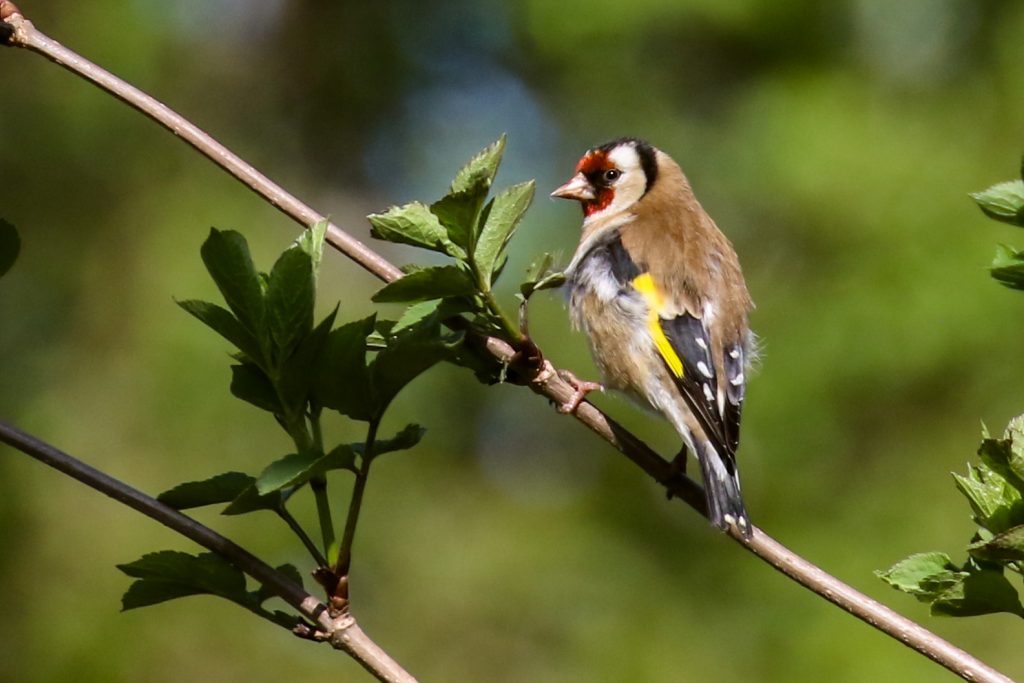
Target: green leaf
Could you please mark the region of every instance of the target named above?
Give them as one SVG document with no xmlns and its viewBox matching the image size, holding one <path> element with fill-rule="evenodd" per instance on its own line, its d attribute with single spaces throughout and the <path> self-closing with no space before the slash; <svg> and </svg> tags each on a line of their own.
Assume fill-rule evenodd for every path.
<svg viewBox="0 0 1024 683">
<path fill-rule="evenodd" d="M 296 241 L 296 243 L 302 251 L 309 255 L 313 266 L 314 277 L 317 276 L 320 264 L 322 259 L 324 240 L 328 224 L 328 219 L 323 219 L 308 227 L 300 236 Z"/>
<path fill-rule="evenodd" d="M 198 300 L 175 301 L 180 307 L 212 329 L 232 344 L 247 357 L 259 366 L 264 367 L 266 362 L 264 358 L 258 342 L 251 332 L 228 310 L 209 302 Z"/>
<path fill-rule="evenodd" d="M 237 498 L 239 494 L 253 483 L 254 477 L 238 472 L 226 472 L 205 480 L 182 483 L 158 495 L 157 500 L 176 509 L 181 510 L 228 502 Z"/>
<path fill-rule="evenodd" d="M 331 332 L 323 349 L 320 372 L 314 379 L 313 395 L 319 404 L 357 420 L 369 420 L 372 414 L 370 403 L 371 393 L 369 371 L 367 367 L 367 337 L 374 331 L 375 315 L 346 324 Z"/>
<path fill-rule="evenodd" d="M 994 185 L 985 190 L 970 195 L 985 214 L 991 218 L 1017 226 L 1024 227 L 1024 180 L 1014 180 Z"/>
<path fill-rule="evenodd" d="M 324 353 L 338 309 L 337 307 L 302 341 L 294 353 L 285 360 L 279 371 L 278 392 L 288 414 L 295 414 L 304 410 L 313 390 L 313 386 L 322 372 L 322 362 Z"/>
<path fill-rule="evenodd" d="M 474 252 L 474 259 L 483 281 L 488 284 L 492 282 L 495 269 L 501 258 L 520 221 L 533 200 L 535 189 L 535 182 L 531 180 L 508 188 L 495 196 L 489 211 Z"/>
<path fill-rule="evenodd" d="M 418 302 L 444 298 L 470 295 L 476 292 L 476 286 L 470 273 L 457 265 L 425 268 L 418 270 L 390 283 L 376 293 L 371 299 L 376 303 L 404 302 Z"/>
<path fill-rule="evenodd" d="M 227 516 L 239 515 L 261 510 L 280 510 L 284 504 L 284 499 L 280 490 L 261 496 L 254 481 L 246 488 L 220 513 Z"/>
<path fill-rule="evenodd" d="M 925 601 L 929 601 L 941 591 L 957 583 L 967 574 L 954 565 L 949 556 L 944 553 L 932 552 L 912 555 L 884 571 L 875 571 L 876 575 L 895 589 L 917 596 Z"/>
<path fill-rule="evenodd" d="M 467 191 L 483 181 L 489 189 L 493 181 L 501 161 L 508 137 L 503 133 L 500 138 L 477 154 L 460 169 L 453 181 L 451 187 L 451 192 L 455 193 Z"/>
<path fill-rule="evenodd" d="M 407 307 L 405 311 L 388 331 L 389 334 L 396 334 L 409 327 L 421 324 L 430 324 L 439 323 L 449 318 L 463 313 L 478 312 L 481 306 L 470 297 L 452 297 L 441 300 L 434 300 L 415 303 Z"/>
<path fill-rule="evenodd" d="M 489 187 L 482 176 L 477 176 L 477 183 L 466 190 L 450 193 L 430 206 L 430 210 L 445 228 L 450 240 L 468 253 L 472 252 L 479 232 L 478 226 L 482 207 L 487 196 Z"/>
<path fill-rule="evenodd" d="M 278 362 L 282 362 L 312 330 L 316 289 L 313 263 L 310 255 L 298 245 L 293 245 L 280 256 L 272 269 L 268 283 L 266 300 L 270 334 L 276 348 Z"/>
<path fill-rule="evenodd" d="M 417 424 L 408 424 L 396 435 L 387 439 L 377 439 L 374 443 L 373 457 L 375 458 L 386 453 L 411 449 L 419 443 L 426 432 L 425 428 Z M 365 444 L 353 445 L 353 451 L 361 454 L 365 454 Z"/>
<path fill-rule="evenodd" d="M 20 238 L 16 229 L 12 224 L 0 218 L 0 277 L 7 273 L 13 265 L 20 251 L 21 243 Z"/>
<path fill-rule="evenodd" d="M 447 344 L 440 334 L 440 327 L 435 321 L 426 321 L 422 324 L 409 327 L 387 340 L 387 347 L 380 351 L 370 366 L 371 390 L 375 415 L 379 417 L 402 388 L 418 376 L 440 361 L 450 357 L 457 341 L 452 344 Z"/>
<path fill-rule="evenodd" d="M 292 480 L 312 467 L 322 456 L 314 452 L 290 454 L 273 462 L 264 469 L 256 480 L 256 490 L 261 495 L 265 495 L 291 485 Z"/>
<path fill-rule="evenodd" d="M 240 233 L 233 231 L 220 231 L 211 227 L 211 232 L 201 249 L 201 255 L 206 267 L 230 309 L 254 337 L 261 340 L 265 338 L 265 302 L 260 279 L 253 264 L 246 240 Z"/>
<path fill-rule="evenodd" d="M 1019 525 L 996 535 L 993 538 L 972 543 L 967 549 L 971 556 L 980 560 L 991 561 L 1019 561 L 1024 560 L 1024 525 Z"/>
<path fill-rule="evenodd" d="M 1001 571 L 984 569 L 972 573 L 936 597 L 931 609 L 932 614 L 963 617 L 1005 612 L 1024 616 L 1024 612 L 1016 591 Z"/>
<path fill-rule="evenodd" d="M 212 553 L 204 553 L 197 556 L 175 551 L 162 551 L 146 555 L 134 562 L 116 566 L 128 576 L 141 580 L 134 583 L 122 599 L 123 610 L 146 606 L 187 595 L 202 594 L 211 594 L 245 605 L 248 601 L 244 575 L 221 557 Z"/>
<path fill-rule="evenodd" d="M 983 463 L 976 466 L 968 465 L 968 476 L 953 475 L 958 489 L 966 496 L 974 513 L 974 519 L 981 526 L 996 534 L 1015 525 L 1016 513 L 1022 496 L 1003 478 Z"/>
<path fill-rule="evenodd" d="M 284 414 L 284 409 L 280 402 L 273 384 L 263 371 L 255 365 L 248 362 L 231 366 L 232 378 L 230 389 L 233 395 L 257 407 L 275 414 Z"/>
<path fill-rule="evenodd" d="M 445 228 L 427 206 L 416 202 L 399 207 L 392 207 L 382 214 L 372 214 L 367 217 L 371 225 L 371 235 L 378 239 L 424 248 L 447 254 L 456 258 L 465 258 L 466 251 L 451 241 Z"/>
<path fill-rule="evenodd" d="M 997 248 L 996 255 L 990 268 L 990 273 L 992 277 L 1002 284 L 1012 289 L 1024 290 L 1024 252 L 1015 250 L 1008 246 L 1000 244 Z"/>
<path fill-rule="evenodd" d="M 264 495 L 271 492 L 303 484 L 313 477 L 332 470 L 345 469 L 354 471 L 356 452 L 351 446 L 343 444 L 333 449 L 324 456 L 315 453 L 301 454 L 290 454 L 272 463 L 265 468 L 256 482 L 257 491 Z"/>
<path fill-rule="evenodd" d="M 205 553 L 195 556 L 175 551 L 162 551 L 146 555 L 135 562 L 117 566 L 126 574 L 137 579 L 122 597 L 123 610 L 135 609 L 191 595 L 208 594 L 226 599 L 274 623 L 289 629 L 301 621 L 299 617 L 278 611 L 271 612 L 261 607 L 262 603 L 277 594 L 269 588 L 261 585 L 256 591 L 247 591 L 245 575 L 226 560 L 213 553 Z M 301 586 L 301 577 L 292 565 L 282 565 L 278 571 Z"/>
<path fill-rule="evenodd" d="M 1023 464 L 1020 457 L 1020 441 L 1015 442 L 1011 438 L 997 439 L 988 438 L 983 440 L 979 448 L 978 453 L 983 462 L 993 471 L 1013 486 L 1019 493 L 1024 490 L 1024 480 L 1020 475 L 1020 469 Z M 1003 501 L 1012 504 L 1014 500 Z"/>
</svg>

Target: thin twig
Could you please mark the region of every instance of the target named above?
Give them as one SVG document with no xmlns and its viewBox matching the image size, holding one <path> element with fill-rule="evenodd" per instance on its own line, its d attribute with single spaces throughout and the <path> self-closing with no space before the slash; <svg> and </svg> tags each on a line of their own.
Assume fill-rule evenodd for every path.
<svg viewBox="0 0 1024 683">
<path fill-rule="evenodd" d="M 292 514 L 282 505 L 276 511 L 279 517 L 284 521 L 300 540 L 317 564 L 318 568 L 329 567 L 329 562 Z"/>
<path fill-rule="evenodd" d="M 5 422 L 0 419 L 0 440 L 30 456 L 153 519 L 225 558 L 242 571 L 266 586 L 318 626 L 314 639 L 327 641 L 334 647 L 345 651 L 381 681 L 392 683 L 415 683 L 415 679 L 391 658 L 364 633 L 350 614 L 333 616 L 325 604 L 255 556 L 233 542 L 178 511 Z"/>
<path fill-rule="evenodd" d="M 13 28 L 8 43 L 36 52 L 95 84 L 138 110 L 175 134 L 302 226 L 309 226 L 323 219 L 320 214 L 298 200 L 188 121 L 153 98 L 88 61 L 39 32 L 18 13 L 3 17 Z M 966 680 L 990 683 L 1012 683 L 1010 679 L 922 627 L 859 592 L 795 554 L 756 528 L 752 538 L 747 541 L 737 534 L 731 536 L 744 547 L 796 582 L 909 647 L 930 658 Z M 574 414 L 582 423 L 613 445 L 654 479 L 701 514 L 706 514 L 702 489 L 690 479 L 673 473 L 668 463 L 637 438 L 587 402 L 583 402 Z M 398 268 L 335 225 L 328 224 L 327 242 L 384 282 L 389 282 L 403 276 Z M 570 399 L 575 391 L 556 373 L 541 373 L 528 384 L 532 390 L 559 404 Z M 514 352 L 508 343 L 498 338 L 485 336 L 476 340 L 501 362 L 511 362 Z"/>
<path fill-rule="evenodd" d="M 355 474 L 355 478 L 344 530 L 336 566 L 336 574 L 340 577 L 347 578 L 351 570 L 352 548 L 370 468 L 374 455 L 376 437 L 379 424 L 379 419 L 372 419 L 369 424 L 367 431 L 367 435 L 359 467 Z"/>
</svg>

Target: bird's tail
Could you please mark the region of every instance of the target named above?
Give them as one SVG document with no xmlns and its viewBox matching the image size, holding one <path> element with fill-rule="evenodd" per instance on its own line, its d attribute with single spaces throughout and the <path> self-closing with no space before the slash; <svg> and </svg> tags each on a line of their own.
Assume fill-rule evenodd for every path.
<svg viewBox="0 0 1024 683">
<path fill-rule="evenodd" d="M 732 459 L 724 460 L 710 442 L 705 442 L 698 455 L 706 494 L 708 518 L 712 525 L 724 530 L 734 525 L 746 538 L 752 537 L 752 527 L 740 492 L 739 473 Z"/>
</svg>

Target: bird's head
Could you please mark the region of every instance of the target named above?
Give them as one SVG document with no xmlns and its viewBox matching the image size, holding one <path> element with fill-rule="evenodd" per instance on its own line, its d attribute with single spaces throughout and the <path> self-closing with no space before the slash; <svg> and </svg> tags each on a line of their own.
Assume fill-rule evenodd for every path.
<svg viewBox="0 0 1024 683">
<path fill-rule="evenodd" d="M 616 215 L 629 209 L 653 187 L 658 175 L 657 151 L 650 144 L 635 138 L 621 138 L 592 149 L 585 153 L 576 166 L 576 174 L 566 183 L 552 192 L 551 196 L 580 201 L 586 219 Z"/>
</svg>

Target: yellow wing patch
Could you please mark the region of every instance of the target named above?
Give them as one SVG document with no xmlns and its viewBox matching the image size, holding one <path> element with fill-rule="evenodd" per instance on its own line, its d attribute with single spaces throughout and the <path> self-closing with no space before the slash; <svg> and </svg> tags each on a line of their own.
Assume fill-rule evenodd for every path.
<svg viewBox="0 0 1024 683">
<path fill-rule="evenodd" d="M 632 282 L 633 286 L 646 300 L 649 310 L 647 324 L 658 351 L 665 361 L 673 374 L 677 377 L 683 377 L 683 363 L 665 334 L 660 324 L 658 311 L 662 310 L 664 301 L 661 293 L 648 272 L 635 278 Z"/>
</svg>

